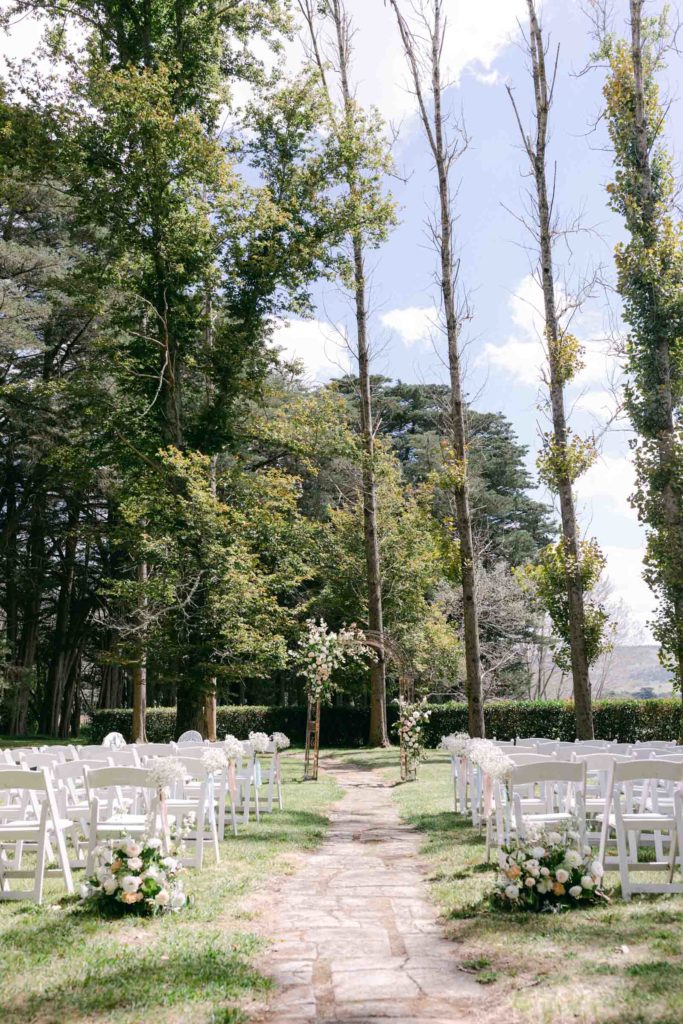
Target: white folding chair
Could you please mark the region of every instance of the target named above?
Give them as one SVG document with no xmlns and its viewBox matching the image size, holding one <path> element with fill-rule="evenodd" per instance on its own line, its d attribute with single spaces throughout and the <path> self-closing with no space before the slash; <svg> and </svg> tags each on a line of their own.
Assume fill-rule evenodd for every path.
<svg viewBox="0 0 683 1024">
<path fill-rule="evenodd" d="M 45 876 L 62 875 L 68 893 L 73 893 L 74 887 L 66 848 L 65 833 L 72 823 L 60 815 L 49 773 L 43 768 L 28 770 L 19 768 L 0 772 L 0 792 L 19 796 L 25 811 L 24 819 L 3 820 L 4 816 L 0 814 L 0 900 L 32 899 L 38 904 L 42 902 Z M 36 865 L 29 870 L 21 866 L 24 843 L 36 844 Z M 28 890 L 12 890 L 8 881 L 13 878 L 34 878 L 33 888 Z M 60 867 L 56 869 L 47 869 L 46 862 L 51 855 L 50 838 L 55 840 Z M 13 857 L 8 856 L 8 847 L 12 847 Z"/>
<path fill-rule="evenodd" d="M 239 804 L 242 811 L 244 824 L 248 824 L 249 820 L 253 794 L 254 813 L 257 823 L 260 822 L 260 807 L 258 767 L 255 753 L 248 741 L 243 741 L 243 757 L 241 763 L 237 765 L 236 776 Z"/>
<path fill-rule="evenodd" d="M 261 765 L 263 782 L 266 786 L 266 797 L 265 806 L 261 805 L 261 810 L 266 813 L 272 813 L 276 801 L 278 809 L 283 810 L 283 802 L 281 776 L 280 753 L 275 744 L 271 742 L 268 752 L 265 756 L 270 759 L 267 763 Z"/>
<path fill-rule="evenodd" d="M 529 827 L 556 828 L 568 825 L 575 821 L 581 840 L 585 832 L 585 809 L 583 805 L 586 769 L 584 764 L 548 758 L 544 760 L 517 765 L 512 770 L 506 783 L 499 784 L 496 805 L 496 823 L 499 843 L 501 836 L 507 846 L 510 842 L 514 833 L 520 841 L 526 838 Z"/>
<path fill-rule="evenodd" d="M 147 742 L 145 743 L 137 743 L 133 745 L 137 752 L 140 758 L 163 757 L 171 756 L 176 751 L 176 745 L 173 743 L 165 743 Z"/>
<path fill-rule="evenodd" d="M 616 762 L 611 773 L 609 802 L 610 812 L 606 814 L 605 838 L 601 844 L 600 857 L 604 857 L 606 843 L 609 839 L 609 832 L 614 831 L 616 838 L 618 862 L 623 898 L 628 901 L 633 893 L 683 893 L 683 880 L 676 884 L 674 877 L 677 859 L 683 867 L 683 762 L 676 760 L 638 760 Z M 647 883 L 631 880 L 630 871 L 667 871 L 670 879 L 664 883 Z M 655 846 L 656 857 L 654 861 L 640 861 L 638 856 L 639 848 L 645 845 Z M 662 836 L 668 832 L 669 855 L 665 860 L 663 853 Z M 667 794 L 663 799 L 660 790 Z"/>
<path fill-rule="evenodd" d="M 216 812 L 216 796 L 215 773 L 207 769 L 199 758 L 174 755 L 183 764 L 186 774 L 185 779 L 176 783 L 171 794 L 166 801 L 168 810 L 179 824 L 186 823 L 182 843 L 194 845 L 194 855 L 192 859 L 183 858 L 186 865 L 201 869 L 203 865 L 204 847 L 207 843 L 212 847 L 217 865 L 220 861 Z"/>
<path fill-rule="evenodd" d="M 156 833 L 163 830 L 158 820 L 159 810 L 158 792 L 151 772 L 144 768 L 112 766 L 85 770 L 85 782 L 89 807 L 86 874 L 92 874 L 95 848 L 101 840 L 113 840 L 127 836 L 143 839 L 151 832 Z"/>
</svg>

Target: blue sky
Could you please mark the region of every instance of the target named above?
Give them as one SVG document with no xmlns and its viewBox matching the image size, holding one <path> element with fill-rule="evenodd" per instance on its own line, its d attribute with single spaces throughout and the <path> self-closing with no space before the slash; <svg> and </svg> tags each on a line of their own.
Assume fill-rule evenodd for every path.
<svg viewBox="0 0 683 1024">
<path fill-rule="evenodd" d="M 505 85 L 511 84 L 526 122 L 531 123 L 529 78 L 516 20 L 525 18 L 525 0 L 450 0 L 446 62 L 453 82 L 447 97 L 454 110 L 463 110 L 471 142 L 453 174 L 459 189 L 457 234 L 462 280 L 470 295 L 474 314 L 468 328 L 466 388 L 476 408 L 505 412 L 530 450 L 529 464 L 533 469 L 543 417 L 538 411 L 540 346 L 539 296 L 530 277 L 529 237 L 508 210 L 518 210 L 528 181 L 521 177 L 524 159 Z M 393 181 L 392 190 L 399 206 L 400 224 L 384 247 L 372 256 L 374 371 L 407 381 L 445 381 L 444 350 L 434 310 L 439 300 L 432 281 L 436 262 L 425 232 L 425 220 L 434 204 L 434 180 L 430 160 L 407 85 L 406 68 L 391 12 L 383 0 L 346 0 L 356 27 L 355 77 L 361 102 L 374 103 L 399 131 L 394 156 L 402 180 Z M 611 158 L 604 124 L 598 123 L 603 73 L 598 70 L 579 76 L 591 52 L 589 25 L 578 0 L 545 0 L 542 18 L 554 44 L 561 42 L 559 74 L 552 120 L 551 158 L 557 165 L 557 202 L 562 216 L 569 221 L 580 211 L 587 232 L 572 237 L 571 250 L 557 251 L 558 270 L 570 289 L 600 266 L 607 281 L 613 281 L 612 251 L 622 226 L 607 207 L 605 187 L 611 176 Z M 600 459 L 577 487 L 583 533 L 596 536 L 608 558 L 608 572 L 615 598 L 627 603 L 633 623 L 643 627 L 652 609 L 652 598 L 641 578 L 643 534 L 627 501 L 634 482 L 628 451 L 628 423 L 619 419 L 602 437 Z M 581 432 L 602 431 L 614 400 L 608 389 L 620 374 L 607 338 L 609 323 L 619 319 L 618 297 L 598 289 L 575 322 L 574 331 L 587 346 L 586 367 L 569 394 L 573 427 Z M 328 380 L 348 367 L 348 353 L 338 345 L 338 329 L 350 322 L 348 302 L 334 288 L 319 288 L 316 320 L 293 323 L 277 331 L 277 343 L 304 360 L 310 381 Z M 683 78 L 680 59 L 673 55 L 663 85 L 673 99 L 667 132 L 673 149 L 683 127 L 683 112 L 678 97 Z M 31 50 L 37 39 L 37 29 L 25 20 L 2 43 L 4 52 L 21 55 Z M 286 59 L 293 69 L 300 61 L 300 47 L 292 45 Z M 616 9 L 626 15 L 627 0 L 616 0 Z M 661 0 L 653 0 L 651 10 L 659 10 Z"/>
</svg>

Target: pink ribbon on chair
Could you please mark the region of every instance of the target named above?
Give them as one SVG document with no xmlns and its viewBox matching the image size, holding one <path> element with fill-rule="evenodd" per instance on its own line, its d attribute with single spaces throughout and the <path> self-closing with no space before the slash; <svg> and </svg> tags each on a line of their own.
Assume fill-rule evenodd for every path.
<svg viewBox="0 0 683 1024">
<path fill-rule="evenodd" d="M 163 786 L 158 791 L 159 805 L 162 829 L 163 838 L 166 854 L 170 849 L 170 828 L 168 814 L 168 808 L 166 800 L 166 794 Z"/>
<path fill-rule="evenodd" d="M 228 766 L 228 786 L 233 804 L 237 796 L 237 789 L 235 763 L 231 759 Z"/>
<path fill-rule="evenodd" d="M 483 787 L 483 801 L 484 817 L 488 820 L 492 814 L 493 806 L 493 785 L 491 777 L 488 774 L 484 774 Z"/>
</svg>

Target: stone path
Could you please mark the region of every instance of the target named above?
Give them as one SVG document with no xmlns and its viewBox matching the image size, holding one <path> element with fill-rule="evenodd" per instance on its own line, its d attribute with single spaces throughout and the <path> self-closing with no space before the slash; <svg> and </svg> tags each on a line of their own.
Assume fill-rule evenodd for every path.
<svg viewBox="0 0 683 1024">
<path fill-rule="evenodd" d="M 320 850 L 310 856 L 300 871 L 284 881 L 264 917 L 275 946 L 261 967 L 279 986 L 265 1020 L 271 1024 L 326 1024 L 374 1022 L 390 1019 L 392 1024 L 476 1022 L 485 999 L 478 983 L 458 969 L 456 946 L 443 937 L 434 906 L 429 901 L 418 855 L 420 840 L 417 831 L 400 822 L 390 789 L 378 773 L 328 761 L 320 763 L 336 777 L 347 793 L 332 809 L 329 833 Z"/>
</svg>

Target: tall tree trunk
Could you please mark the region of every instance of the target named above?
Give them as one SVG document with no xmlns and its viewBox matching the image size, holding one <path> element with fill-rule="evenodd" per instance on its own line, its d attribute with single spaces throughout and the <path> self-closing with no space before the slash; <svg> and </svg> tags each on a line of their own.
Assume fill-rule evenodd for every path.
<svg viewBox="0 0 683 1024">
<path fill-rule="evenodd" d="M 453 474 L 453 497 L 460 558 L 469 732 L 474 737 L 485 737 L 482 677 L 474 548 L 470 502 L 466 425 L 462 386 L 462 369 L 460 351 L 460 322 L 455 284 L 457 273 L 453 250 L 453 215 L 449 171 L 459 149 L 445 138 L 442 102 L 444 89 L 441 62 L 445 38 L 446 20 L 443 15 L 443 0 L 432 0 L 428 10 L 424 8 L 422 30 L 425 36 L 414 34 L 401 12 L 399 0 L 389 0 L 396 14 L 400 33 L 412 78 L 421 120 L 435 163 L 438 188 L 438 222 L 436 233 L 439 262 L 439 280 L 446 330 L 450 385 L 450 430 L 454 461 Z M 433 113 L 429 113 L 422 73 L 428 68 Z"/>
<path fill-rule="evenodd" d="M 536 13 L 534 0 L 527 0 L 529 19 L 529 43 L 534 89 L 536 120 L 536 138 L 533 144 L 520 127 L 532 169 L 536 189 L 537 227 L 540 261 L 540 276 L 543 295 L 550 403 L 554 446 L 560 452 L 567 452 L 569 439 L 564 398 L 564 375 L 562 361 L 562 338 L 556 304 L 553 259 L 553 236 L 547 182 L 546 158 L 550 96 L 546 70 L 543 34 Z M 556 478 L 565 555 L 570 649 L 577 739 L 593 739 L 592 703 L 586 635 L 584 595 L 581 577 L 581 554 L 572 480 L 568 472 L 559 467 Z"/>
<path fill-rule="evenodd" d="M 140 743 L 146 742 L 147 673 L 146 639 L 144 632 L 144 623 L 146 599 L 142 591 L 139 597 L 139 635 L 136 656 L 132 669 L 133 706 L 132 721 L 132 741 Z M 143 588 L 147 580 L 147 566 L 145 562 L 141 562 L 137 567 L 137 576 L 138 582 Z"/>
<path fill-rule="evenodd" d="M 28 729 L 28 719 L 31 694 L 35 677 L 35 669 L 40 629 L 41 607 L 45 581 L 45 549 L 44 526 L 45 500 L 44 491 L 39 488 L 34 495 L 27 544 L 27 561 L 21 606 L 21 626 L 16 663 L 13 669 L 15 680 L 15 689 L 11 707 L 10 734 L 14 736 L 25 735 Z"/>
<path fill-rule="evenodd" d="M 44 702 L 45 709 L 44 718 L 48 734 L 52 736 L 58 735 L 63 698 L 69 670 L 71 631 L 69 627 L 72 607 L 77 546 L 77 536 L 78 510 L 71 505 L 67 518 L 67 531 L 64 546 L 64 554 L 61 564 L 61 577 L 56 609 L 54 631 Z"/>
<path fill-rule="evenodd" d="M 355 313 L 362 444 L 363 449 L 362 482 L 365 571 L 368 606 L 368 626 L 372 639 L 375 658 L 371 664 L 369 745 L 374 746 L 389 746 L 386 701 L 386 667 L 382 589 L 375 467 L 375 438 L 370 371 L 370 353 L 364 252 L 365 242 L 362 228 L 350 231 L 353 267 L 353 292 Z M 300 7 L 309 28 L 312 49 L 326 93 L 333 124 L 338 128 L 341 140 L 352 138 L 356 113 L 350 78 L 353 31 L 343 0 L 329 0 L 317 8 L 318 13 L 326 14 L 331 20 L 334 34 L 334 64 L 338 72 L 341 94 L 342 116 L 337 116 L 334 101 L 327 82 L 327 66 L 319 43 L 316 25 L 316 5 L 310 0 L 301 0 Z M 356 207 L 362 200 L 363 177 L 359 170 L 358 157 L 352 153 L 345 167 L 345 175 L 352 206 Z"/>
</svg>

